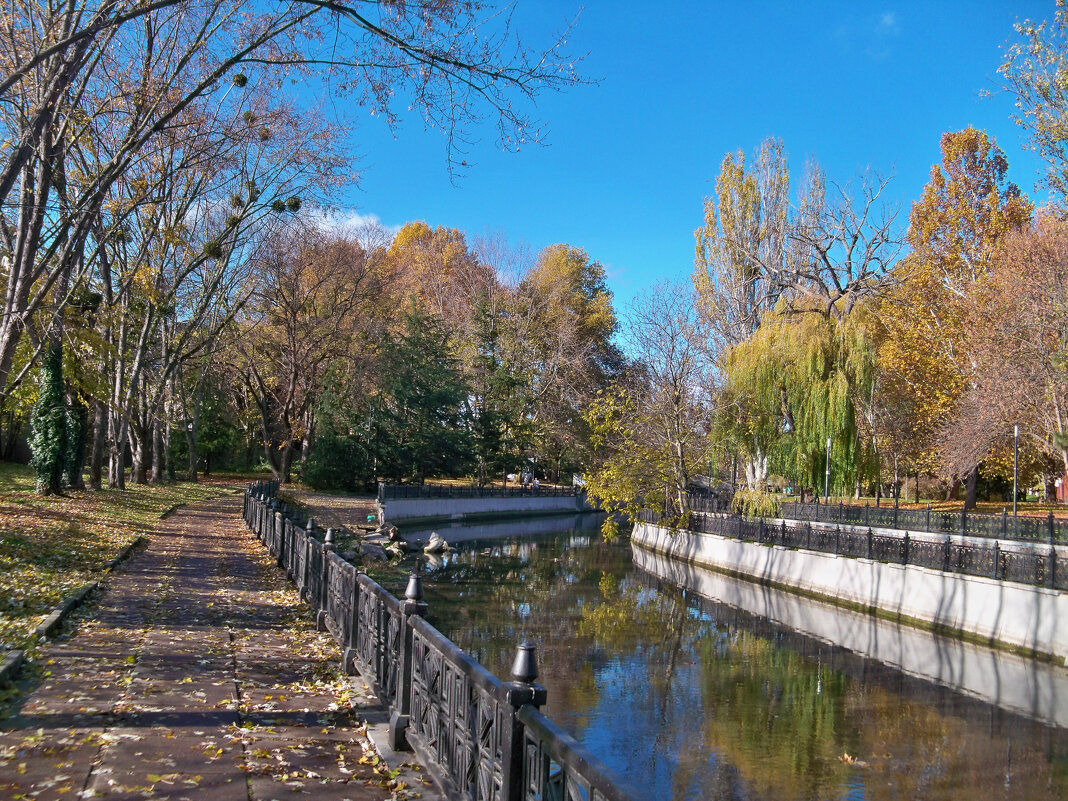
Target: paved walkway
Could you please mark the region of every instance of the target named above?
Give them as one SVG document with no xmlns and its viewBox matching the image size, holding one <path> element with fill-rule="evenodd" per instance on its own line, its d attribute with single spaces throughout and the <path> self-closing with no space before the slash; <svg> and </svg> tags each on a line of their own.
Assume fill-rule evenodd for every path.
<svg viewBox="0 0 1068 801">
<path fill-rule="evenodd" d="M 240 496 L 233 496 L 183 509 L 163 523 L 146 548 L 110 577 L 74 636 L 41 649 L 49 673 L 24 701 L 17 717 L 0 723 L 0 799 L 200 799 L 250 801 L 312 798 L 316 801 L 357 801 L 401 797 L 376 758 L 359 718 L 383 715 L 360 681 L 338 675 L 339 654 L 329 635 L 316 632 L 308 611 L 240 519 Z"/>
</svg>

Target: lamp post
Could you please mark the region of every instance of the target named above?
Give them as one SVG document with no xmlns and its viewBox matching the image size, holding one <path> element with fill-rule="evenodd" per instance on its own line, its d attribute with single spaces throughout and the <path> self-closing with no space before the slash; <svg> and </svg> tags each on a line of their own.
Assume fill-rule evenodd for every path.
<svg viewBox="0 0 1068 801">
<path fill-rule="evenodd" d="M 1014 520 L 1017 516 L 1018 480 L 1018 453 L 1019 427 L 1017 423 L 1014 427 L 1014 471 L 1013 494 L 1013 514 Z"/>
<path fill-rule="evenodd" d="M 825 501 L 829 501 L 829 488 L 830 466 L 830 459 L 831 439 L 828 435 L 826 445 L 826 458 L 825 481 L 825 493 L 824 495 Z"/>
</svg>

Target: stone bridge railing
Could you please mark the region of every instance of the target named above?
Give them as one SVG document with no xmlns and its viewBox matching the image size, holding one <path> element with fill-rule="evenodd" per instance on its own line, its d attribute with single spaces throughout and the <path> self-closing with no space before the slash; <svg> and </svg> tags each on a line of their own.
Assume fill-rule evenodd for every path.
<svg viewBox="0 0 1068 801">
<path fill-rule="evenodd" d="M 312 520 L 304 521 L 277 499 L 277 482 L 263 482 L 251 486 L 244 492 L 244 520 L 269 550 L 315 612 L 320 629 L 328 630 L 343 649 L 343 667 L 347 673 L 359 672 L 391 712 L 390 745 L 398 750 L 412 749 L 450 799 L 470 801 L 630 801 L 638 796 L 625 790 L 596 757 L 539 711 L 546 699 L 546 690 L 538 684 L 534 645 L 519 644 L 510 682 L 500 681 L 426 621 L 420 576 L 410 576 L 404 599 L 398 599 L 333 551 L 333 532 L 319 530 Z"/>
</svg>

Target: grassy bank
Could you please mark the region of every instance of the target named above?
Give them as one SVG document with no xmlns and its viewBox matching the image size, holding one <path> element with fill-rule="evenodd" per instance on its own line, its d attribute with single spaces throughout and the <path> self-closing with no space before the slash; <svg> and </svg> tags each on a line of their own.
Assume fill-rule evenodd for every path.
<svg viewBox="0 0 1068 801">
<path fill-rule="evenodd" d="M 212 481 L 199 484 L 182 483 L 161 486 L 129 485 L 127 490 L 71 491 L 66 497 L 44 498 L 33 492 L 33 477 L 28 467 L 0 463 L 0 646 L 5 649 L 31 647 L 35 627 L 66 595 L 87 582 L 101 577 L 105 565 L 140 535 L 149 533 L 159 522 L 160 516 L 174 506 L 217 496 L 244 484 L 214 477 Z"/>
</svg>

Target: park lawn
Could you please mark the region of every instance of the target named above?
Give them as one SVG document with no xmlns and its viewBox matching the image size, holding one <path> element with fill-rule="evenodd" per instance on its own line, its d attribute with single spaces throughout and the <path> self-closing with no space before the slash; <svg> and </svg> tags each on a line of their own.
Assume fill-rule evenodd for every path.
<svg viewBox="0 0 1068 801">
<path fill-rule="evenodd" d="M 66 497 L 42 497 L 33 492 L 33 478 L 28 466 L 0 464 L 0 649 L 25 649 L 33 645 L 35 628 L 65 596 L 86 583 L 102 576 L 105 566 L 140 535 L 153 531 L 163 513 L 175 506 L 230 493 L 243 484 L 214 480 L 210 484 L 128 485 L 127 490 L 70 491 Z"/>
</svg>

